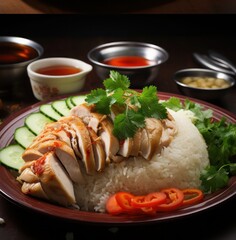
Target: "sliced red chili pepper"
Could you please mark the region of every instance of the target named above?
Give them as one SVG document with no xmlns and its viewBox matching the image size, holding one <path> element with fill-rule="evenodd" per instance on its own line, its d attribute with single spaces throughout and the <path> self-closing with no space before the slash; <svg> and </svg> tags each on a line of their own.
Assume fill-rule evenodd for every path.
<svg viewBox="0 0 236 240">
<path fill-rule="evenodd" d="M 159 211 L 171 211 L 176 209 L 183 204 L 184 196 L 183 192 L 179 189 L 175 188 L 165 188 L 167 189 L 162 189 L 161 192 L 165 193 L 167 197 L 166 203 L 161 204 L 156 207 L 156 210 Z"/>
<path fill-rule="evenodd" d="M 148 215 L 155 215 L 156 213 L 156 209 L 152 207 L 142 207 L 144 208 L 139 208 L 141 209 L 141 213 L 144 213 Z"/>
<path fill-rule="evenodd" d="M 107 212 L 113 215 L 117 215 L 123 212 L 124 212 L 124 211 L 117 202 L 116 199 L 115 194 L 111 196 L 110 196 L 107 201 L 106 204 L 106 208 Z"/>
<path fill-rule="evenodd" d="M 133 212 L 137 210 L 131 205 L 131 199 L 135 197 L 131 193 L 125 192 L 119 192 L 117 193 L 116 193 L 115 197 L 117 202 L 122 209 L 127 212 Z"/>
<path fill-rule="evenodd" d="M 199 189 L 189 188 L 191 189 L 186 189 L 182 190 L 183 194 L 184 194 L 184 198 L 182 206 L 183 205 L 189 205 L 194 204 L 199 202 L 203 199 L 204 195 L 202 191 Z"/>
<path fill-rule="evenodd" d="M 165 202 L 167 198 L 166 194 L 162 192 L 154 192 L 144 196 L 136 196 L 131 199 L 131 204 L 132 206 L 137 208 L 154 207 L 154 208 L 159 205 Z"/>
</svg>

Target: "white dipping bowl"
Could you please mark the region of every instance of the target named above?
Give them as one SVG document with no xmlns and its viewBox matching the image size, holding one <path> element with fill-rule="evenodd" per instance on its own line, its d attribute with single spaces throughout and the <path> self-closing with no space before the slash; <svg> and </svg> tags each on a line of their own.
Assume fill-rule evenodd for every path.
<svg viewBox="0 0 236 240">
<path fill-rule="evenodd" d="M 46 58 L 35 61 L 28 65 L 27 70 L 31 85 L 34 96 L 39 100 L 48 100 L 59 95 L 72 94 L 79 92 L 83 88 L 87 74 L 92 71 L 92 66 L 80 60 L 75 59 L 71 58 L 61 57 L 52 57 L 50 58 Z M 43 74 L 36 72 L 41 69 L 53 66 L 67 66 L 79 68 L 81 71 L 77 73 L 65 75 L 49 75 Z"/>
</svg>

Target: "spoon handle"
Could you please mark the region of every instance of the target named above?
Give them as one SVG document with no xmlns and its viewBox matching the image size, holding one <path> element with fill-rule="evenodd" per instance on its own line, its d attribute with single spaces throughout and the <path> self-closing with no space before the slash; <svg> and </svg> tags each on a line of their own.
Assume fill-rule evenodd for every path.
<svg viewBox="0 0 236 240">
<path fill-rule="evenodd" d="M 215 60 L 226 65 L 235 73 L 236 73 L 236 68 L 232 62 L 227 58 L 221 54 L 215 51 L 211 50 L 209 50 L 209 52 L 208 52 L 210 57 Z"/>
<path fill-rule="evenodd" d="M 214 61 L 211 59 L 206 55 L 201 54 L 197 53 L 193 53 L 193 56 L 195 60 L 203 66 L 211 69 L 217 71 L 232 75 L 234 75 L 236 74 L 232 71 L 223 67 L 221 66 L 223 65 L 216 64 L 216 61 Z"/>
</svg>

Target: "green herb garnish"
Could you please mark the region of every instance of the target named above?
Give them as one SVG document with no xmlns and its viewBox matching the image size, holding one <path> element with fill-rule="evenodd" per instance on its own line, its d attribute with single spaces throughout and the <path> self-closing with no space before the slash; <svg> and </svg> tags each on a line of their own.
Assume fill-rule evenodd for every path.
<svg viewBox="0 0 236 240">
<path fill-rule="evenodd" d="M 94 104 L 96 111 L 102 114 L 114 114 L 114 125 L 113 134 L 120 140 L 128 138 L 133 137 L 138 129 L 145 127 L 145 118 L 150 117 L 159 119 L 163 119 L 167 118 L 167 111 L 164 105 L 160 104 L 157 94 L 157 88 L 153 86 L 144 87 L 142 92 L 140 92 L 130 89 L 130 82 L 127 76 L 121 74 L 115 71 L 110 71 L 110 78 L 103 81 L 105 89 L 99 88 L 95 90 L 92 90 L 90 94 L 86 97 L 85 101 L 89 104 Z"/>
<path fill-rule="evenodd" d="M 219 121 L 212 121 L 212 110 L 206 110 L 200 105 L 187 100 L 183 103 L 177 98 L 170 98 L 169 100 L 162 103 L 165 106 L 175 111 L 182 109 L 189 110 L 193 112 L 196 118 L 194 122 L 199 131 L 202 135 L 208 147 L 208 151 L 210 164 L 201 174 L 202 187 L 205 192 L 210 193 L 215 191 L 227 185 L 230 176 L 236 175 L 236 163 L 234 163 L 232 157 L 236 155 L 236 124 L 226 122 L 226 119 L 222 117 Z"/>
</svg>

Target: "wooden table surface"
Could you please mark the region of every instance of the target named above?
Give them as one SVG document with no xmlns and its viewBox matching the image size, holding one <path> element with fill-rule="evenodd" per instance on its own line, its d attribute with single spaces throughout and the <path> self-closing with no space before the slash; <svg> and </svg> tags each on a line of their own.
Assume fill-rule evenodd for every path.
<svg viewBox="0 0 236 240">
<path fill-rule="evenodd" d="M 117 1 L 107 0 L 94 1 L 68 0 L 2 0 L 0 3 L 0 13 L 9 14 L 18 14 L 53 13 L 115 13 L 163 13 L 236 13 L 236 2 L 233 0 L 163 0 L 128 0 L 130 1 L 122 0 Z"/>
<path fill-rule="evenodd" d="M 236 64 L 236 37 L 235 33 L 219 27 L 222 22 L 220 18 L 203 16 L 199 17 L 191 16 L 145 16 L 141 19 L 135 16 L 131 17 L 130 15 L 121 17 L 114 15 L 112 21 L 107 21 L 107 17 L 87 16 L 70 15 L 66 17 L 55 15 L 41 16 L 35 15 L 31 16 L 0 16 L 0 22 L 5 23 L 14 18 L 14 23 L 1 24 L 1 34 L 25 37 L 35 40 L 43 46 L 45 51 L 43 57 L 58 56 L 74 57 L 88 62 L 87 55 L 88 51 L 97 45 L 108 42 L 124 40 L 150 42 L 166 49 L 170 56 L 167 62 L 161 67 L 159 75 L 154 83 L 159 91 L 180 94 L 173 80 L 173 74 L 180 69 L 199 66 L 193 59 L 192 53 L 196 51 L 205 53 L 210 49 L 214 49 L 222 53 Z M 7 200 L 6 196 L 0 195 L 0 217 L 5 218 L 5 224 L 0 225 L 0 240 L 65 239 L 65 240 L 76 239 L 123 239 L 130 237 L 137 238 L 137 236 L 153 236 L 164 239 L 189 239 L 193 236 L 200 239 L 229 240 L 236 239 L 236 225 L 235 210 L 236 198 L 233 197 L 209 209 L 177 220 L 148 225 L 123 227 L 100 226 L 66 221 L 49 217 L 19 206 Z M 38 101 L 33 96 L 27 77 L 24 84 L 19 87 L 18 91 L 10 93 L 9 96 L 3 98 L 4 110 L 0 111 L 0 118 L 4 119 L 11 114 Z M 236 115 L 236 87 L 231 94 L 225 96 L 214 103 Z M 101 87 L 102 83 L 93 70 L 87 80 L 83 91 L 87 91 L 97 87 Z M 231 16 L 225 18 L 227 22 L 232 22 L 235 18 Z M 185 26 L 186 21 L 192 22 L 192 28 Z"/>
</svg>

